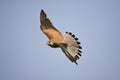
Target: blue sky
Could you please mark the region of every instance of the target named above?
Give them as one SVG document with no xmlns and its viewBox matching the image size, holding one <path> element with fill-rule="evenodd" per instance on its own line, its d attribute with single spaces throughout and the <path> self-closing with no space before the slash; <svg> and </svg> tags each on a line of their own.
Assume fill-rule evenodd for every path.
<svg viewBox="0 0 120 80">
<path fill-rule="evenodd" d="M 120 80 L 120 53 L 120 1 L 118 0 L 73 0 L 69 1 L 61 0 L 25 0 L 0 0 L 0 57 L 0 80 Z M 69 61 L 61 50 L 52 48 L 46 45 L 47 38 L 40 30 L 39 14 L 41 9 L 44 9 L 50 19 L 56 28 L 60 30 L 63 34 L 67 31 L 74 33 L 79 39 L 82 44 L 83 50 L 82 56 L 80 60 L 78 60 L 78 66 L 77 66 Z"/>
</svg>

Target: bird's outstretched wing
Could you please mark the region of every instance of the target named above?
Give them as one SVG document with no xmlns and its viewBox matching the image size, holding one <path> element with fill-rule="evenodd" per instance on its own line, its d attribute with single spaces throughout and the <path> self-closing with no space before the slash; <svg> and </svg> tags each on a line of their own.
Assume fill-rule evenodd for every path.
<svg viewBox="0 0 120 80">
<path fill-rule="evenodd" d="M 51 40 L 55 41 L 60 42 L 63 40 L 63 37 L 60 31 L 55 28 L 52 23 L 49 19 L 49 17 L 48 19 L 46 13 L 42 10 L 41 9 L 40 16 L 40 20 L 41 24 L 40 27 L 44 34 L 48 36 L 47 37 Z"/>
</svg>

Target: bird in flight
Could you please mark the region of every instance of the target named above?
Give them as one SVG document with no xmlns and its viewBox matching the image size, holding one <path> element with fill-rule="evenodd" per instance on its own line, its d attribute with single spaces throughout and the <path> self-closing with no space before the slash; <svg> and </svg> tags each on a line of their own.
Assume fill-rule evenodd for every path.
<svg viewBox="0 0 120 80">
<path fill-rule="evenodd" d="M 47 45 L 53 48 L 61 48 L 61 49 L 65 54 L 68 58 L 69 60 L 77 64 L 77 60 L 79 59 L 79 55 L 80 57 L 82 52 L 81 50 L 83 48 L 79 45 L 82 43 L 78 42 L 78 38 L 76 37 L 75 36 L 75 35 L 70 32 L 66 32 L 63 36 L 61 33 L 58 29 L 54 27 L 54 26 L 50 20 L 47 16 L 43 9 L 42 9 L 40 13 L 40 24 L 41 22 L 40 28 L 44 34 L 48 37 L 49 40 L 47 41 Z"/>
</svg>

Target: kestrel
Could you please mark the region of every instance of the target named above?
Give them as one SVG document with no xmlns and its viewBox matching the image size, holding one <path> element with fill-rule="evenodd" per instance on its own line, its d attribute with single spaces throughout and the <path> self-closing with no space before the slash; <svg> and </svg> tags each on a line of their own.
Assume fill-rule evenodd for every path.
<svg viewBox="0 0 120 80">
<path fill-rule="evenodd" d="M 40 24 L 41 22 L 40 28 L 45 35 L 49 38 L 49 41 L 47 41 L 47 45 L 53 48 L 61 48 L 61 49 L 65 54 L 68 58 L 69 60 L 77 64 L 76 60 L 80 59 L 79 58 L 80 55 L 81 57 L 82 50 L 81 52 L 82 47 L 79 45 L 82 43 L 78 42 L 78 38 L 76 37 L 75 36 L 75 35 L 70 32 L 66 32 L 63 36 L 61 33 L 58 29 L 55 28 L 50 20 L 47 16 L 45 12 L 42 10 L 41 9 L 40 16 Z"/>
</svg>

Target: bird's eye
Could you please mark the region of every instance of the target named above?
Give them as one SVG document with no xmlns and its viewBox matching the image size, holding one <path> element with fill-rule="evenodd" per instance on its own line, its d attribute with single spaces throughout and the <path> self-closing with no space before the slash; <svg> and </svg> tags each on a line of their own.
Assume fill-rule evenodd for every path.
<svg viewBox="0 0 120 80">
<path fill-rule="evenodd" d="M 52 42 L 49 41 L 48 43 L 50 44 Z"/>
<path fill-rule="evenodd" d="M 53 45 L 53 42 L 50 41 L 50 44 Z"/>
</svg>

